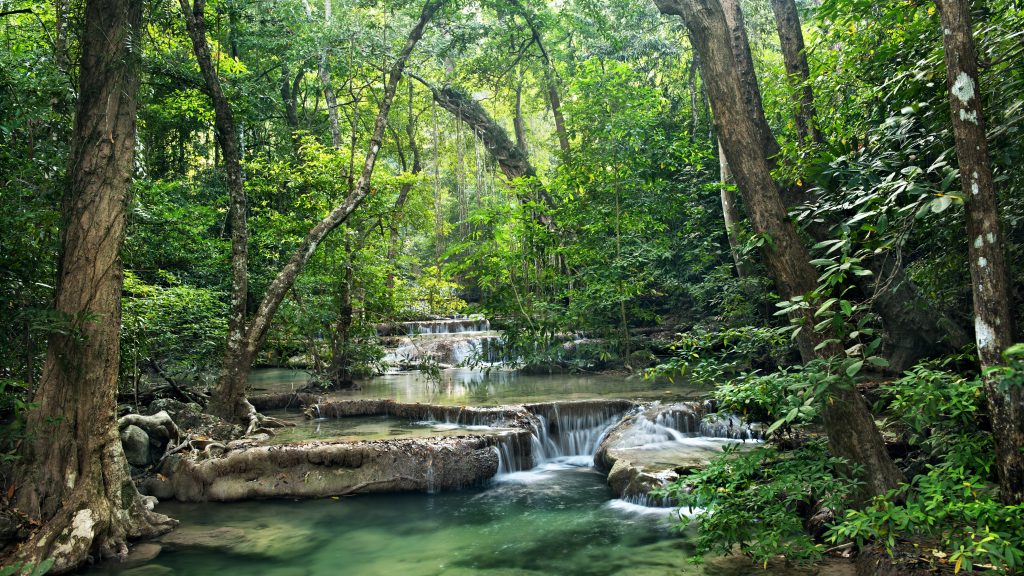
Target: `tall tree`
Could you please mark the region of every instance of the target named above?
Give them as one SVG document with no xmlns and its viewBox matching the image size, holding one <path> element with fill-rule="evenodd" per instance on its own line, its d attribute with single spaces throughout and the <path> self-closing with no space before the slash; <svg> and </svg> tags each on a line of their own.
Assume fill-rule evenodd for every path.
<svg viewBox="0 0 1024 576">
<path fill-rule="evenodd" d="M 798 135 L 802 141 L 810 143 L 822 143 L 822 138 L 814 123 L 815 112 L 812 88 L 810 84 L 810 73 L 805 51 L 804 39 L 795 0 L 771 0 L 772 9 L 774 14 L 786 71 L 790 82 L 794 88 L 793 98 L 797 107 L 795 118 Z"/>
<path fill-rule="evenodd" d="M 55 573 L 70 571 L 91 557 L 124 557 L 128 539 L 154 536 L 172 529 L 175 521 L 147 510 L 131 480 L 119 437 L 116 416 L 116 399 L 120 349 L 122 271 L 120 253 L 125 231 L 125 210 L 134 168 L 137 100 L 142 36 L 142 2 L 137 0 L 90 0 L 86 3 L 78 98 L 68 173 L 68 186 L 62 205 L 61 248 L 55 306 L 69 324 L 64 331 L 51 333 L 44 370 L 35 399 L 39 407 L 28 416 L 31 435 L 23 445 L 15 482 L 15 506 L 41 527 L 15 553 L 29 562 L 53 557 Z"/>
<path fill-rule="evenodd" d="M 975 339 L 983 371 L 1003 363 L 1002 354 L 1013 342 L 1012 319 L 1009 292 L 1008 267 L 1004 255 L 997 200 L 987 146 L 984 113 L 978 79 L 977 59 L 968 0 L 937 0 L 941 16 L 949 101 L 966 213 L 969 263 L 975 320 Z M 1001 497 L 1006 504 L 1024 503 L 1024 386 L 1003 384 L 996 373 L 990 372 L 983 377 L 991 417 Z"/>
<path fill-rule="evenodd" d="M 749 115 L 730 37 L 730 30 L 722 6 L 718 0 L 654 0 L 661 13 L 682 16 L 692 44 L 700 59 L 702 78 L 706 85 L 721 143 L 756 233 L 770 238 L 762 250 L 763 260 L 781 295 L 785 298 L 808 294 L 816 288 L 816 275 L 806 248 L 788 218 L 778 188 L 772 178 L 761 134 Z M 881 494 L 899 484 L 903 477 L 888 455 L 880 434 L 864 402 L 855 389 L 848 387 L 834 387 L 822 404 L 823 419 L 833 453 L 862 468 L 860 499 Z M 836 345 L 822 345 L 829 335 L 814 331 L 813 309 L 803 309 L 794 320 L 805 324 L 796 340 L 804 361 L 842 353 Z"/>
<path fill-rule="evenodd" d="M 233 305 L 227 348 L 214 402 L 210 410 L 229 421 L 246 421 L 250 432 L 263 420 L 245 397 L 248 375 L 254 358 L 265 340 L 276 312 L 298 276 L 324 239 L 335 229 L 347 220 L 349 216 L 371 192 L 370 182 L 382 143 L 390 109 L 407 61 L 432 17 L 444 4 L 446 0 L 427 0 L 416 23 L 410 31 L 403 47 L 387 74 L 385 87 L 359 179 L 354 183 L 348 196 L 309 231 L 300 243 L 296 251 L 270 284 L 254 315 L 247 321 L 243 313 L 237 326 Z M 201 42 L 193 36 L 193 48 L 199 60 L 204 51 L 209 56 L 204 37 Z M 243 256 L 243 266 L 233 259 L 232 263 L 233 271 L 245 273 Z M 191 10 L 193 19 L 201 17 L 201 11 Z M 187 0 L 180 0 L 188 18 Z M 229 150 L 222 145 L 227 139 L 221 139 L 222 148 L 226 157 Z M 240 187 L 242 203 L 245 191 Z M 207 87 L 212 85 L 207 77 Z"/>
<path fill-rule="evenodd" d="M 206 90 L 214 104 L 214 122 L 217 141 L 222 154 L 227 180 L 231 229 L 231 255 L 232 285 L 226 350 L 222 368 L 221 381 L 244 379 L 248 374 L 244 345 L 246 330 L 246 320 L 248 285 L 248 251 L 247 202 L 241 165 L 242 153 L 232 109 L 222 89 L 206 38 L 205 14 L 205 0 L 196 0 L 190 7 L 189 0 L 179 0 L 194 53 L 206 86 Z M 234 416 L 233 401 L 217 395 L 212 400 L 210 408 L 212 412 L 227 418 Z"/>
</svg>

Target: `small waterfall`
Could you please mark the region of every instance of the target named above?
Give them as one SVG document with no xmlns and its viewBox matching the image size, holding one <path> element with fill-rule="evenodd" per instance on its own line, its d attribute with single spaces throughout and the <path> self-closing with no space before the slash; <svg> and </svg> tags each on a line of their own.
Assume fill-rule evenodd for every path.
<svg viewBox="0 0 1024 576">
<path fill-rule="evenodd" d="M 745 441 L 762 439 L 760 431 L 754 428 L 749 424 L 743 422 L 737 415 L 708 415 L 701 419 L 699 425 L 699 432 L 701 436 L 720 438 L 726 438 Z"/>
<path fill-rule="evenodd" d="M 385 356 L 384 361 L 391 366 L 415 368 L 425 363 L 441 365 L 442 367 L 488 365 L 503 362 L 501 332 L 491 331 L 490 322 L 481 316 L 471 316 L 434 320 L 414 321 L 395 324 L 382 324 L 377 327 L 378 335 L 389 339 L 391 348 Z"/>
<path fill-rule="evenodd" d="M 557 403 L 528 407 L 536 416 L 538 420 L 534 458 L 535 463 L 566 457 L 586 457 L 592 459 L 602 439 L 621 419 L 626 411 L 626 407 L 599 403 L 582 402 L 580 403 Z"/>
</svg>

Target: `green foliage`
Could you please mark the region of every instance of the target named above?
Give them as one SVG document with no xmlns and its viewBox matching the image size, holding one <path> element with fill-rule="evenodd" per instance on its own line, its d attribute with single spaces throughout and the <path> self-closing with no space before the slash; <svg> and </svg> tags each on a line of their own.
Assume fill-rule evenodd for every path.
<svg viewBox="0 0 1024 576">
<path fill-rule="evenodd" d="M 0 576 L 42 576 L 48 572 L 55 562 L 55 559 L 49 558 L 37 564 L 33 563 L 15 562 L 8 566 L 0 567 Z"/>
<path fill-rule="evenodd" d="M 892 550 L 900 538 L 915 537 L 933 544 L 935 553 L 923 555 L 936 563 L 941 560 L 953 563 L 956 571 L 968 570 L 984 564 L 1002 571 L 1019 570 L 1024 564 L 1024 506 L 1008 506 L 1000 503 L 993 481 L 994 449 L 990 432 L 985 430 L 984 396 L 981 382 L 942 368 L 964 358 L 954 357 L 917 366 L 882 389 L 890 411 L 907 432 L 907 442 L 919 452 L 925 468 L 908 482 L 888 494 L 877 498 L 862 510 L 852 510 L 830 530 L 830 541 L 854 540 L 859 544 L 871 540 Z"/>
<path fill-rule="evenodd" d="M 843 520 L 831 529 L 828 538 L 833 542 L 852 540 L 860 544 L 869 541 L 880 543 L 891 551 L 898 539 L 913 536 L 935 542 L 931 560 L 936 564 L 943 558 L 953 563 L 956 572 L 984 566 L 1008 573 L 1019 570 L 1024 564 L 1024 505 L 1003 505 L 988 480 L 961 466 L 945 463 L 930 467 L 926 473 L 917 476 L 908 484 L 877 498 L 863 510 L 848 510 Z"/>
<path fill-rule="evenodd" d="M 671 378 L 679 376 L 696 385 L 713 385 L 752 371 L 772 371 L 782 366 L 789 352 L 788 330 L 746 326 L 715 331 L 696 330 L 680 335 L 677 341 L 672 344 L 673 357 L 646 372 L 647 377 L 665 376 Z"/>
<path fill-rule="evenodd" d="M 129 380 L 151 370 L 150 361 L 169 371 L 194 376 L 213 373 L 211 360 L 218 358 L 227 330 L 227 308 L 222 294 L 206 289 L 181 284 L 170 274 L 162 273 L 164 284 L 147 284 L 131 272 L 126 272 L 123 301 L 122 340 L 122 377 Z"/>
<path fill-rule="evenodd" d="M 846 464 L 839 459 L 829 456 L 823 442 L 811 442 L 793 451 L 783 452 L 771 447 L 758 447 L 747 453 L 740 452 L 736 445 L 729 445 L 703 469 L 680 478 L 654 494 L 673 499 L 681 505 L 680 512 L 689 511 L 698 525 L 697 553 L 701 555 L 711 553 L 731 554 L 735 547 L 761 564 L 781 555 L 789 562 L 801 563 L 819 560 L 825 547 L 814 540 L 805 527 L 808 519 L 821 509 L 842 510 L 847 498 L 857 487 L 836 472 Z M 691 520 L 683 515 L 680 527 L 686 527 Z"/>
</svg>

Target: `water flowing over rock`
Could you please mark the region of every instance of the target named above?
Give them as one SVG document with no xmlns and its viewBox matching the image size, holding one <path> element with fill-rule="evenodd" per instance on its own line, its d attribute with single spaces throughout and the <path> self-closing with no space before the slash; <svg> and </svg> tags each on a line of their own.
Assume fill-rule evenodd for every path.
<svg viewBox="0 0 1024 576">
<path fill-rule="evenodd" d="M 734 416 L 703 415 L 704 405 L 697 403 L 677 403 L 662 406 L 657 404 L 627 416 L 606 435 L 595 456 L 595 464 L 599 470 L 608 472 L 608 481 L 614 492 L 629 501 L 648 506 L 662 506 L 672 504 L 650 496 L 651 490 L 665 486 L 689 470 L 702 467 L 722 452 L 723 447 L 728 444 L 735 444 L 737 440 L 746 441 L 745 445 L 753 446 L 759 435 L 757 431 Z"/>
<path fill-rule="evenodd" d="M 445 430 L 446 436 L 434 431 L 430 436 L 351 441 L 338 440 L 302 441 L 264 447 L 250 440 L 230 443 L 223 454 L 203 458 L 203 454 L 175 454 L 165 460 L 160 474 L 143 485 L 148 494 L 185 501 L 227 501 L 256 498 L 337 496 L 357 493 L 452 490 L 549 466 L 591 466 L 609 473 L 608 480 L 615 493 L 642 505 L 663 504 L 646 498 L 649 491 L 674 479 L 683 470 L 701 466 L 720 452 L 723 445 L 755 432 L 737 419 L 720 418 L 705 427 L 699 404 L 640 405 L 627 400 L 592 400 L 532 403 L 519 406 L 471 407 L 398 402 L 391 400 L 350 400 L 313 404 L 304 411 L 307 418 L 320 422 L 347 418 L 384 417 Z M 720 437 L 702 436 L 710 431 Z"/>
<path fill-rule="evenodd" d="M 391 347 L 384 359 L 385 363 L 395 368 L 417 367 L 427 364 L 442 366 L 493 365 L 503 361 L 501 346 L 501 331 L 492 331 L 488 320 L 478 316 L 440 319 L 377 325 L 378 335 Z"/>
</svg>

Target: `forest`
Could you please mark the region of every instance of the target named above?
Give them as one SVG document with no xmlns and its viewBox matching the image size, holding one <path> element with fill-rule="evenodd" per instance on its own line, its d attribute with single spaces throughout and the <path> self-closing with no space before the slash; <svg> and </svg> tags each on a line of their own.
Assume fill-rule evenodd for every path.
<svg viewBox="0 0 1024 576">
<path fill-rule="evenodd" d="M 334 574 L 340 561 L 316 554 L 348 538 L 351 574 L 854 574 L 1024 573 L 1024 266 L 1024 98 L 1024 2 L 998 0 L 0 0 L 0 574 Z M 387 568 L 359 555 L 387 544 Z M 314 502 L 350 507 L 343 522 Z M 490 529 L 518 544 L 477 540 Z M 206 516 L 243 519 L 204 529 Z M 427 529 L 409 516 L 439 514 Z M 593 500 L 562 502 L 565 492 Z"/>
</svg>

